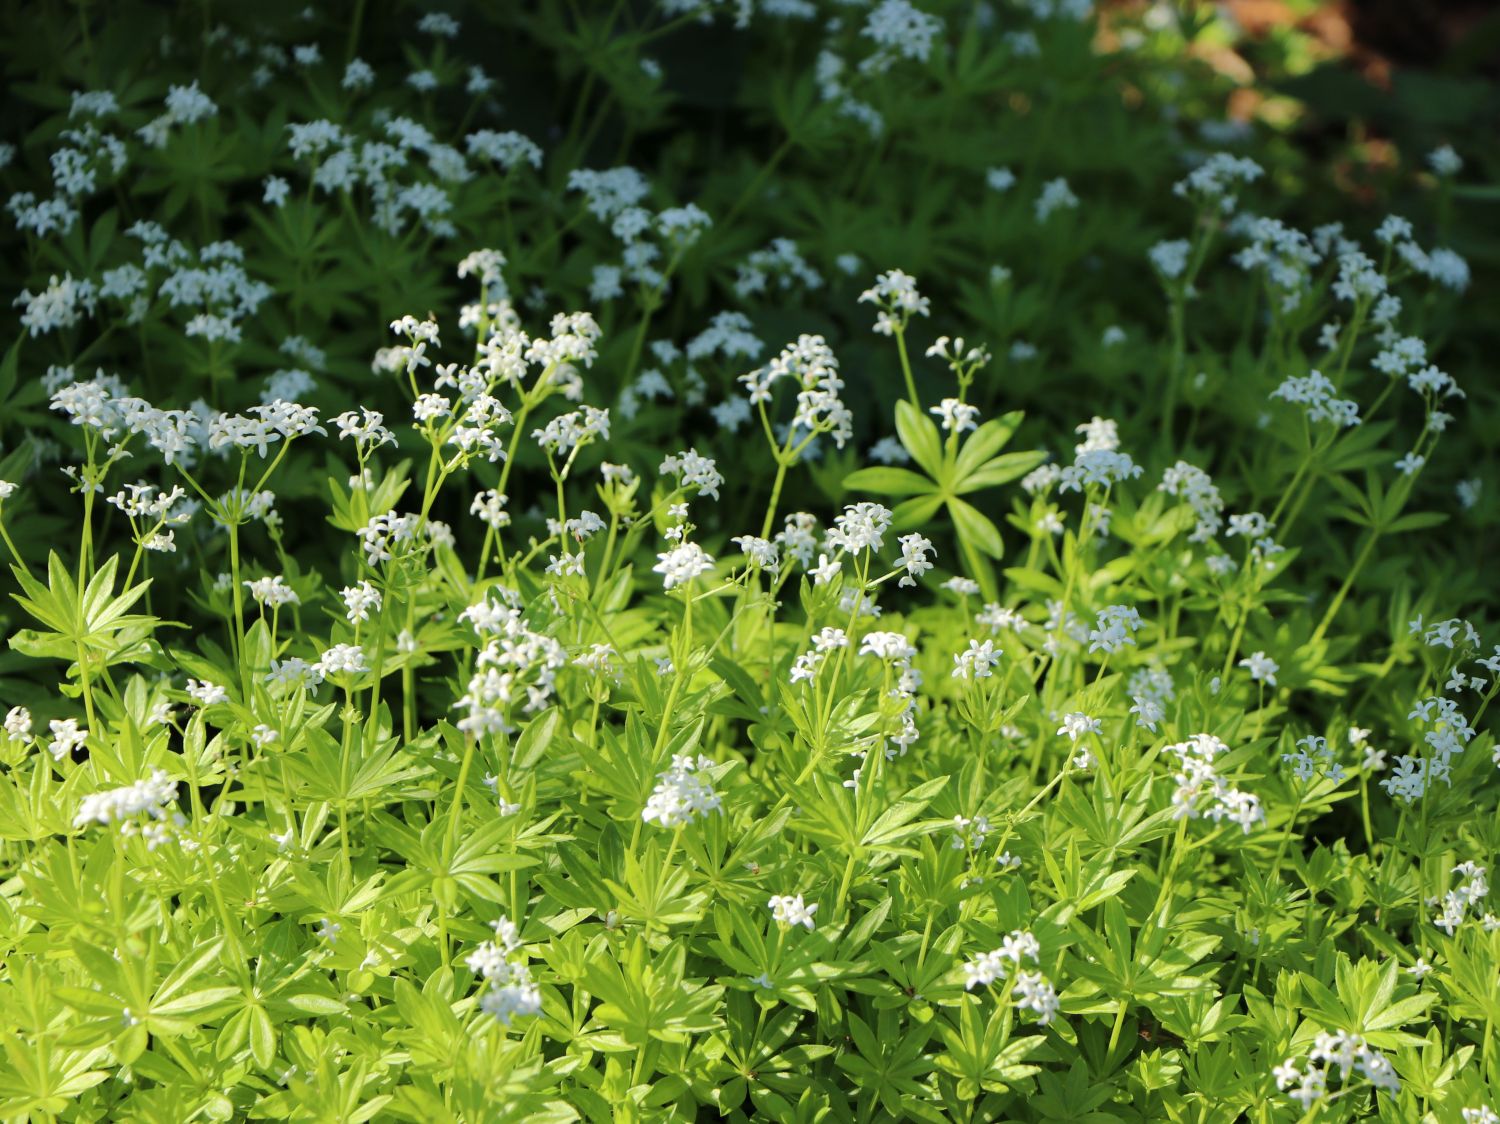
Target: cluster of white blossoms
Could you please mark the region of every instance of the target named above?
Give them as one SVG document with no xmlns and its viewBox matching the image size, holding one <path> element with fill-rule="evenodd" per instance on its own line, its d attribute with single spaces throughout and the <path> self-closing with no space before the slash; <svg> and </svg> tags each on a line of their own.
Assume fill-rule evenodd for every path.
<svg viewBox="0 0 1500 1124">
<path fill-rule="evenodd" d="M 1180 460 L 1164 471 L 1158 490 L 1185 500 L 1197 518 L 1195 526 L 1189 537 L 1189 542 L 1206 543 L 1215 537 L 1223 525 L 1224 502 L 1209 473 L 1185 461 Z"/>
<path fill-rule="evenodd" d="M 1314 423 L 1328 421 L 1339 427 L 1351 427 L 1360 424 L 1358 403 L 1353 400 L 1337 398 L 1334 384 L 1318 370 L 1311 370 L 1307 376 L 1286 378 L 1270 393 L 1270 397 L 1304 406 L 1308 420 Z"/>
<path fill-rule="evenodd" d="M 1274 569 L 1276 564 L 1270 560 L 1287 549 L 1275 541 L 1271 534 L 1276 526 L 1263 513 L 1254 511 L 1229 515 L 1226 537 L 1242 537 L 1248 544 L 1249 560 L 1264 566 L 1267 570 Z"/>
<path fill-rule="evenodd" d="M 1037 223 L 1044 223 L 1056 212 L 1062 210 L 1075 210 L 1080 206 L 1080 201 L 1065 178 L 1058 177 L 1045 183 L 1034 205 L 1034 213 Z"/>
<path fill-rule="evenodd" d="M 464 714 L 455 724 L 459 729 L 476 737 L 492 732 L 509 732 L 508 711 L 524 697 L 524 711 L 529 714 L 545 708 L 553 694 L 557 672 L 567 664 L 566 648 L 555 638 L 530 627 L 515 592 L 501 588 L 494 599 L 488 597 L 469 606 L 460 616 L 486 643 L 476 656 L 476 667 L 465 692 L 454 706 Z"/>
<path fill-rule="evenodd" d="M 1214 759 L 1229 751 L 1224 742 L 1211 734 L 1196 734 L 1186 741 L 1166 746 L 1164 750 L 1178 757 L 1179 770 L 1174 776 L 1176 787 L 1172 799 L 1173 819 L 1205 817 L 1216 822 L 1224 820 L 1239 825 L 1247 835 L 1254 825 L 1264 820 L 1265 812 L 1258 797 L 1230 786 L 1218 773 L 1214 765 Z"/>
<path fill-rule="evenodd" d="M 419 226 L 434 238 L 451 238 L 457 230 L 451 218 L 456 189 L 493 165 L 505 177 L 525 166 L 540 167 L 542 151 L 522 134 L 481 129 L 464 138 L 465 152 L 435 137 L 429 129 L 408 117 L 384 117 L 369 134 L 324 119 L 288 124 L 288 146 L 294 159 L 305 165 L 313 188 L 327 194 L 357 193 L 376 227 L 394 236 Z M 268 179 L 264 204 L 281 207 L 290 193 L 286 180 Z M 346 85 L 361 86 L 370 68 L 357 59 L 345 73 Z"/>
<path fill-rule="evenodd" d="M 1335 752 L 1325 737 L 1318 735 L 1308 735 L 1296 741 L 1295 752 L 1281 754 L 1281 761 L 1292 766 L 1293 777 L 1305 783 L 1320 775 L 1338 784 L 1346 776 L 1343 766 L 1338 763 Z"/>
<path fill-rule="evenodd" d="M 1362 1077 L 1375 1089 L 1394 1094 L 1400 1091 L 1400 1082 L 1390 1061 L 1381 1051 L 1369 1045 L 1362 1036 L 1343 1031 L 1332 1033 L 1320 1032 L 1308 1054 L 1306 1071 L 1299 1069 L 1297 1059 L 1290 1057 L 1272 1071 L 1279 1090 L 1285 1092 L 1307 1112 L 1328 1094 L 1329 1079 L 1336 1072 L 1342 1088 L 1349 1088 L 1351 1075 Z"/>
<path fill-rule="evenodd" d="M 956 398 L 946 398 L 928 411 L 939 418 L 941 427 L 944 431 L 955 434 L 961 434 L 966 431 L 976 429 L 979 409 Z"/>
<path fill-rule="evenodd" d="M 888 271 L 879 275 L 874 286 L 864 291 L 859 298 L 860 302 L 874 303 L 879 309 L 874 327 L 877 333 L 889 336 L 903 332 L 913 315 L 929 316 L 930 312 L 930 300 L 918 292 L 915 278 L 898 269 Z"/>
<path fill-rule="evenodd" d="M 344 588 L 340 593 L 346 607 L 346 618 L 351 625 L 368 621 L 371 612 L 378 612 L 383 604 L 382 593 L 369 580 L 362 580 L 353 586 Z"/>
<path fill-rule="evenodd" d="M 90 427 L 119 451 L 132 436 L 140 435 L 170 465 L 179 460 L 190 466 L 203 451 L 222 455 L 232 449 L 265 457 L 275 445 L 315 433 L 324 434 L 315 408 L 279 401 L 252 407 L 244 415 L 212 410 L 199 402 L 190 410 L 161 410 L 140 398 L 115 393 L 119 380 L 101 373 L 91 380 L 70 382 L 53 390 L 50 407 L 69 417 L 74 425 Z"/>
<path fill-rule="evenodd" d="M 1175 688 L 1170 674 L 1158 664 L 1137 669 L 1131 676 L 1126 688 L 1133 701 L 1129 713 L 1136 715 L 1136 726 L 1155 732 L 1157 724 L 1165 718 L 1167 704 L 1175 699 Z"/>
<path fill-rule="evenodd" d="M 696 487 L 700 495 L 715 499 L 719 498 L 719 486 L 725 482 L 723 476 L 718 472 L 715 459 L 698 454 L 694 447 L 683 452 L 667 456 L 662 462 L 658 470 L 661 475 L 676 475 L 679 479 L 679 487 Z"/>
<path fill-rule="evenodd" d="M 844 385 L 836 356 L 821 335 L 802 334 L 795 342 L 789 344 L 765 366 L 742 375 L 739 380 L 745 385 L 751 406 L 763 406 L 771 402 L 773 388 L 778 381 L 789 378 L 798 388 L 791 440 L 794 446 L 800 446 L 823 434 L 829 434 L 840 449 L 852 435 L 853 414 L 839 395 Z"/>
<path fill-rule="evenodd" d="M 966 679 L 977 679 L 993 677 L 993 668 L 998 665 L 1004 653 L 997 648 L 993 640 L 987 639 L 982 642 L 970 638 L 967 650 L 958 653 L 953 656 L 954 666 L 951 677 Z"/>
<path fill-rule="evenodd" d="M 921 673 L 911 665 L 918 651 L 904 634 L 891 631 L 871 631 L 862 638 L 859 655 L 868 655 L 890 665 L 897 674 L 896 681 L 888 693 L 890 697 L 902 703 L 899 732 L 888 736 L 885 753 L 888 760 L 905 753 L 920 736 L 916 723 L 917 703 L 917 692 L 922 683 Z M 854 780 L 858 780 L 859 770 L 856 768 Z"/>
<path fill-rule="evenodd" d="M 1039 962 L 1041 947 L 1034 936 L 1027 930 L 1015 930 L 1003 938 L 998 948 L 981 954 L 963 965 L 966 989 L 991 985 L 1000 980 L 1011 980 L 1012 995 L 1020 1009 L 1033 1011 L 1041 1025 L 1048 1025 L 1059 1011 L 1060 1003 L 1056 990 L 1040 972 L 1022 969 L 1023 961 Z"/>
<path fill-rule="evenodd" d="M 663 575 L 663 589 L 668 590 L 691 583 L 697 577 L 712 570 L 715 560 L 699 544 L 685 540 L 686 523 L 680 522 L 674 527 L 668 529 L 668 537 L 676 539 L 676 545 L 657 555 L 658 561 L 652 571 Z M 680 505 L 685 516 L 686 504 Z"/>
<path fill-rule="evenodd" d="M 129 785 L 88 795 L 83 798 L 73 821 L 75 826 L 82 827 L 92 823 L 105 824 L 122 821 L 138 815 L 145 815 L 155 820 L 165 820 L 168 815 L 168 808 L 177 798 L 177 785 L 164 770 L 156 769 L 146 778 Z"/>
<path fill-rule="evenodd" d="M 592 287 L 598 299 L 611 300 L 623 295 L 622 277 L 647 290 L 663 291 L 678 256 L 712 226 L 712 218 L 694 203 L 673 207 L 654 213 L 642 205 L 651 191 L 645 176 L 634 168 L 625 166 L 602 170 L 577 168 L 568 173 L 568 190 L 583 193 L 587 211 L 605 224 L 622 249 L 619 265 L 604 264 L 603 271 L 596 269 Z M 666 269 L 661 268 L 664 248 L 667 254 Z"/>
<path fill-rule="evenodd" d="M 642 812 L 642 820 L 671 828 L 683 826 L 721 807 L 720 795 L 714 789 L 710 773 L 716 762 L 705 756 L 673 755 L 670 768 L 658 774 L 658 781 Z"/>
<path fill-rule="evenodd" d="M 1462 753 L 1477 734 L 1456 700 L 1441 696 L 1431 696 L 1418 701 L 1407 716 L 1409 721 L 1425 723 L 1429 728 L 1424 731 L 1422 740 L 1431 752 L 1427 755 L 1406 754 L 1398 757 L 1395 768 L 1380 783 L 1387 793 L 1410 804 L 1424 795 L 1433 783 L 1440 781 L 1451 786 L 1452 758 Z"/>
<path fill-rule="evenodd" d="M 1238 202 L 1236 190 L 1258 180 L 1264 173 L 1260 165 L 1251 159 L 1221 152 L 1212 154 L 1173 186 L 1174 194 L 1188 200 L 1198 207 L 1213 210 L 1226 215 L 1235 211 Z"/>
<path fill-rule="evenodd" d="M 1433 923 L 1451 937 L 1468 916 L 1471 910 L 1476 914 L 1481 913 L 1483 899 L 1488 895 L 1487 869 L 1471 861 L 1465 861 L 1452 868 L 1451 873 L 1459 875 L 1465 880 L 1444 894 L 1441 903 L 1441 911 Z"/>
<path fill-rule="evenodd" d="M 861 62 L 861 70 L 867 73 L 880 73 L 888 69 L 898 58 L 925 62 L 931 51 L 934 40 L 942 32 L 944 25 L 940 19 L 917 8 L 907 0 L 883 0 L 869 12 L 860 34 L 876 43 L 876 51 Z"/>
<path fill-rule="evenodd" d="M 823 287 L 824 279 L 802 256 L 793 240 L 783 237 L 773 239 L 766 248 L 752 252 L 737 268 L 737 275 L 734 287 L 736 295 L 743 300 L 766 291 L 773 285 L 780 291 L 790 291 L 799 285 L 808 290 L 816 290 Z"/>
<path fill-rule="evenodd" d="M 484 982 L 478 1009 L 495 1018 L 508 1028 L 514 1017 L 539 1014 L 542 1007 L 540 990 L 534 981 L 524 958 L 515 958 L 522 947 L 518 927 L 503 914 L 493 924 L 497 936 L 480 944 L 465 958 L 465 965 Z"/>
<path fill-rule="evenodd" d="M 999 948 L 980 954 L 963 965 L 966 989 L 972 990 L 975 986 L 988 986 L 1006 977 L 1013 968 L 1019 968 L 1025 959 L 1038 964 L 1041 950 L 1039 942 L 1029 930 L 1014 930 L 1003 938 Z"/>
<path fill-rule="evenodd" d="M 1143 628 L 1143 621 L 1137 609 L 1127 606 L 1107 606 L 1097 612 L 1096 625 L 1088 634 L 1090 652 L 1101 651 L 1108 655 L 1118 651 L 1128 645 L 1135 645 L 1133 634 Z"/>
<path fill-rule="evenodd" d="M 781 895 L 772 896 L 767 902 L 777 924 L 791 926 L 801 925 L 810 930 L 814 928 L 814 915 L 819 907 L 818 902 L 808 905 L 804 903 L 803 895 L 799 893 L 795 896 Z"/>
<path fill-rule="evenodd" d="M 847 647 L 849 643 L 848 634 L 842 629 L 830 626 L 823 628 L 811 638 L 813 647 L 800 655 L 795 659 L 789 673 L 790 681 L 793 685 L 800 682 L 813 680 L 829 653 Z"/>
<path fill-rule="evenodd" d="M 165 101 L 165 111 L 137 130 L 138 135 L 149 147 L 160 148 L 165 146 L 173 130 L 180 126 L 194 124 L 218 114 L 218 107 L 200 88 L 195 80 L 187 86 L 170 85 Z"/>
</svg>

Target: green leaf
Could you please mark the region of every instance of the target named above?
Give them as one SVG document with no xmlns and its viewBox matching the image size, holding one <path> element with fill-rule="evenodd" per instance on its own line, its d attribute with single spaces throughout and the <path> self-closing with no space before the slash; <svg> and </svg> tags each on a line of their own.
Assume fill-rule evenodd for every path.
<svg viewBox="0 0 1500 1124">
<path fill-rule="evenodd" d="M 943 474 L 943 461 L 942 440 L 936 424 L 909 401 L 903 399 L 896 403 L 896 426 L 898 435 L 903 445 L 918 464 L 934 481 L 941 481 Z"/>
<path fill-rule="evenodd" d="M 966 501 L 954 498 L 949 500 L 948 508 L 953 517 L 957 532 L 965 541 L 992 559 L 1000 559 L 1003 554 L 1003 544 L 999 530 L 991 520 Z"/>
<path fill-rule="evenodd" d="M 932 481 L 921 475 L 904 468 L 887 466 L 877 466 L 856 471 L 845 478 L 844 485 L 847 490 L 868 492 L 879 495 L 918 495 L 933 491 L 935 487 Z"/>
</svg>

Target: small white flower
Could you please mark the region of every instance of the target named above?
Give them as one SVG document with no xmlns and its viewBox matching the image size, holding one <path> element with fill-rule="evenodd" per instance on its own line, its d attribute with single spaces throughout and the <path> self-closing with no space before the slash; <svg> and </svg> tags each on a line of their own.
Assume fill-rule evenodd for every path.
<svg viewBox="0 0 1500 1124">
<path fill-rule="evenodd" d="M 805 906 L 802 894 L 793 896 L 777 895 L 770 898 L 768 904 L 777 923 L 791 926 L 802 925 L 811 930 L 814 926 L 813 915 L 820 906 L 816 903 Z"/>
<path fill-rule="evenodd" d="M 1262 651 L 1257 651 L 1249 656 L 1239 661 L 1238 666 L 1246 668 L 1252 680 L 1274 687 L 1276 683 L 1275 675 L 1279 670 L 1279 665 Z"/>
</svg>

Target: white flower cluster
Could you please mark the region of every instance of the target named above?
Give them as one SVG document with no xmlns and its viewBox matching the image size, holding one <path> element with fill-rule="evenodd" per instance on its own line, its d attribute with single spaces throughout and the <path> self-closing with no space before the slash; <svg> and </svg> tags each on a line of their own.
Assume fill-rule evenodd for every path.
<svg viewBox="0 0 1500 1124">
<path fill-rule="evenodd" d="M 1238 662 L 1238 666 L 1246 668 L 1252 680 L 1272 687 L 1276 686 L 1276 674 L 1279 670 L 1279 665 L 1263 651 L 1257 651 Z"/>
<path fill-rule="evenodd" d="M 1042 189 L 1034 205 L 1034 212 L 1037 223 L 1045 223 L 1051 215 L 1060 210 L 1074 210 L 1079 207 L 1080 201 L 1065 178 L 1057 177 L 1043 185 Z"/>
<path fill-rule="evenodd" d="M 779 924 L 790 926 L 802 925 L 810 930 L 814 928 L 814 915 L 819 907 L 817 902 L 809 906 L 804 903 L 803 895 L 799 893 L 795 896 L 781 895 L 772 896 L 767 903 L 772 912 L 774 920 Z"/>
<path fill-rule="evenodd" d="M 718 472 L 715 459 L 699 455 L 694 447 L 683 452 L 667 456 L 660 465 L 659 472 L 664 475 L 671 474 L 679 477 L 679 487 L 697 487 L 699 494 L 717 500 L 719 496 L 719 486 L 724 483 L 724 477 Z"/>
<path fill-rule="evenodd" d="M 1019 968 L 1026 959 L 1038 964 L 1041 950 L 1039 942 L 1029 930 L 1014 930 L 1003 938 L 998 948 L 981 954 L 963 965 L 966 989 L 971 990 L 977 986 L 988 986 L 1007 976 L 1012 968 Z"/>
<path fill-rule="evenodd" d="M 699 756 L 696 760 L 690 756 L 674 755 L 670 768 L 658 774 L 658 781 L 642 812 L 644 822 L 655 822 L 661 826 L 674 828 L 685 825 L 721 807 L 720 797 L 714 789 L 709 772 L 716 764 L 710 757 Z"/>
<path fill-rule="evenodd" d="M 1237 225 L 1249 238 L 1249 245 L 1234 256 L 1235 263 L 1248 272 L 1261 271 L 1276 308 L 1285 313 L 1299 308 L 1311 291 L 1312 271 L 1323 259 L 1307 235 L 1275 219 L 1258 217 Z"/>
<path fill-rule="evenodd" d="M 1457 701 L 1439 696 L 1432 696 L 1417 702 L 1407 717 L 1411 721 L 1419 721 L 1432 726 L 1423 733 L 1423 741 L 1432 751 L 1430 756 L 1400 755 L 1390 775 L 1379 782 L 1391 796 L 1402 798 L 1409 804 L 1423 796 L 1433 783 L 1440 781 L 1451 785 L 1452 757 L 1463 752 L 1477 732 L 1462 712 Z"/>
<path fill-rule="evenodd" d="M 534 981 L 525 960 L 513 958 L 522 946 L 517 926 L 503 915 L 494 922 L 495 939 L 482 942 L 465 959 L 465 965 L 483 981 L 484 989 L 479 1000 L 479 1009 L 494 1017 L 508 1028 L 514 1017 L 541 1013 L 541 991 Z"/>
<path fill-rule="evenodd" d="M 880 73 L 888 69 L 900 58 L 925 62 L 930 54 L 934 40 L 943 30 L 943 21 L 917 8 L 907 0 L 882 0 L 869 13 L 860 34 L 876 43 L 876 51 L 861 62 L 861 70 L 867 73 Z"/>
<path fill-rule="evenodd" d="M 1108 606 L 1098 611 L 1096 625 L 1088 634 L 1090 652 L 1103 650 L 1107 655 L 1118 651 L 1127 645 L 1136 645 L 1132 635 L 1143 627 L 1143 622 L 1137 609 L 1127 606 Z"/>
<path fill-rule="evenodd" d="M 859 649 L 859 655 L 868 655 L 890 664 L 899 674 L 888 696 L 902 702 L 903 708 L 900 715 L 901 729 L 899 733 L 888 736 L 885 753 L 888 760 L 906 753 L 908 749 L 920 736 L 916 725 L 917 691 L 922 682 L 922 674 L 911 665 L 918 652 L 904 634 L 890 631 L 872 631 L 864 636 Z M 855 781 L 859 777 L 856 768 Z"/>
<path fill-rule="evenodd" d="M 1236 188 L 1253 183 L 1263 175 L 1263 169 L 1253 160 L 1221 152 L 1211 155 L 1174 186 L 1174 194 L 1191 201 L 1199 207 L 1215 209 L 1223 214 L 1231 214 L 1237 205 Z"/>
<path fill-rule="evenodd" d="M 1132 698 L 1132 705 L 1129 712 L 1136 715 L 1136 726 L 1155 732 L 1158 723 L 1165 718 L 1167 704 L 1175 699 L 1175 689 L 1170 673 L 1158 665 L 1136 669 L 1130 678 L 1127 689 Z"/>
<path fill-rule="evenodd" d="M 1340 427 L 1350 427 L 1360 424 L 1357 401 L 1336 398 L 1336 389 L 1328 378 L 1316 370 L 1311 370 L 1306 377 L 1287 377 L 1269 396 L 1304 406 L 1308 420 L 1312 422 L 1329 421 Z"/>
<path fill-rule="evenodd" d="M 890 270 L 878 276 L 875 285 L 861 293 L 859 302 L 876 304 L 879 310 L 874 328 L 877 333 L 888 336 L 904 331 L 912 315 L 928 316 L 930 312 L 930 300 L 917 291 L 915 278 L 900 270 Z"/>
<path fill-rule="evenodd" d="M 711 570 L 715 560 L 696 543 L 682 542 L 672 548 L 657 555 L 658 561 L 652 572 L 663 574 L 664 589 L 668 590 L 689 583 L 698 576 Z"/>
<path fill-rule="evenodd" d="M 982 642 L 970 638 L 967 650 L 954 655 L 952 677 L 962 678 L 966 680 L 988 678 L 993 676 L 993 668 L 998 665 L 1003 655 L 1002 651 L 997 648 L 993 640 L 987 639 Z"/>
<path fill-rule="evenodd" d="M 1294 777 L 1299 781 L 1306 782 L 1317 776 L 1323 776 L 1335 783 L 1341 782 L 1346 775 L 1342 765 L 1337 762 L 1335 752 L 1324 737 L 1317 735 L 1308 735 L 1296 741 L 1296 752 L 1281 754 L 1281 761 L 1291 765 Z"/>
<path fill-rule="evenodd" d="M 825 627 L 811 637 L 813 647 L 796 658 L 790 671 L 790 682 L 794 684 L 813 680 L 828 653 L 848 646 L 849 640 L 846 632 L 842 629 L 834 627 Z"/>
<path fill-rule="evenodd" d="M 1464 881 L 1443 895 L 1441 913 L 1433 922 L 1451 937 L 1472 910 L 1479 914 L 1482 900 L 1488 895 L 1487 869 L 1471 861 L 1465 861 L 1452 868 L 1452 873 L 1463 876 Z"/>
<path fill-rule="evenodd" d="M 526 713 L 534 713 L 546 706 L 553 693 L 557 672 L 567 664 L 566 650 L 557 639 L 529 627 L 516 597 L 503 590 L 498 601 L 487 598 L 469 606 L 459 617 L 483 637 L 490 637 L 477 655 L 475 672 L 454 708 L 464 713 L 455 726 L 477 737 L 490 732 L 508 732 L 507 710 L 524 695 Z"/>
<path fill-rule="evenodd" d="M 799 386 L 792 425 L 798 445 L 817 435 L 830 434 L 840 449 L 852 435 L 853 414 L 839 396 L 844 384 L 839 372 L 838 360 L 822 336 L 803 334 L 793 343 L 789 344 L 769 364 L 741 376 L 740 380 L 747 388 L 751 405 L 770 403 L 774 384 L 784 378 L 792 380 Z"/>
<path fill-rule="evenodd" d="M 83 798 L 73 822 L 75 826 L 82 827 L 92 823 L 107 824 L 143 814 L 155 820 L 164 820 L 167 816 L 167 808 L 177 797 L 177 783 L 171 780 L 165 771 L 156 768 L 149 777 L 123 787 L 91 794 Z"/>
<path fill-rule="evenodd" d="M 1242 537 L 1249 542 L 1249 555 L 1251 560 L 1261 562 L 1270 570 L 1276 564 L 1266 561 L 1287 549 L 1276 542 L 1270 532 L 1276 528 L 1262 512 L 1247 512 L 1229 516 L 1226 537 Z"/>
<path fill-rule="evenodd" d="M 200 89 L 195 79 L 189 86 L 170 85 L 165 101 L 166 111 L 136 131 L 146 144 L 154 148 L 164 148 L 174 128 L 181 125 L 190 125 L 218 114 L 218 106 Z"/>
<path fill-rule="evenodd" d="M 1039 971 L 1022 970 L 1021 966 L 1024 959 L 1037 963 L 1040 955 L 1040 944 L 1028 930 L 1014 930 L 1002 940 L 1000 947 L 982 954 L 963 965 L 966 989 L 990 985 L 1009 976 L 1013 978 L 1012 994 L 1019 1008 L 1033 1011 L 1041 1025 L 1048 1025 L 1059 1011 L 1060 1003 L 1056 990 Z"/>
<path fill-rule="evenodd" d="M 538 445 L 551 454 L 570 453 L 576 449 L 597 439 L 607 439 L 609 435 L 609 411 L 586 405 L 579 410 L 560 415 L 550 420 L 544 427 L 534 430 L 531 435 Z"/>
<path fill-rule="evenodd" d="M 142 434 L 150 446 L 160 452 L 168 465 L 179 459 L 191 464 L 200 450 L 221 453 L 231 448 L 265 457 L 273 444 L 325 431 L 318 423 L 316 409 L 282 401 L 252 407 L 243 415 L 213 411 L 197 402 L 193 410 L 162 410 L 140 398 L 115 394 L 118 381 L 101 373 L 90 381 L 69 383 L 53 391 L 50 407 L 68 416 L 73 424 L 94 428 L 104 439 L 115 442 Z"/>
<path fill-rule="evenodd" d="M 1165 747 L 1165 751 L 1177 755 L 1180 771 L 1173 776 L 1177 786 L 1172 797 L 1173 819 L 1195 818 L 1202 815 L 1216 822 L 1226 820 L 1239 825 L 1247 835 L 1254 825 L 1264 820 L 1265 814 L 1258 797 L 1232 787 L 1219 775 L 1213 764 L 1216 758 L 1229 751 L 1224 742 L 1211 734 L 1197 734 L 1185 741 Z M 1209 802 L 1206 809 L 1201 806 L 1205 799 Z"/>
<path fill-rule="evenodd" d="M 765 292 L 770 284 L 782 291 L 788 291 L 799 285 L 808 290 L 818 290 L 825 284 L 822 276 L 805 261 L 793 240 L 784 237 L 773 239 L 767 248 L 752 252 L 738 268 L 734 288 L 737 296 L 742 299 Z"/>
<path fill-rule="evenodd" d="M 1076 446 L 1074 464 L 1059 469 L 1054 466 L 1043 466 L 1031 474 L 1032 486 L 1029 491 L 1044 490 L 1056 481 L 1060 492 L 1081 491 L 1090 486 L 1110 487 L 1117 482 L 1139 477 L 1144 470 L 1129 455 L 1120 451 L 1117 424 L 1114 420 L 1096 417 L 1078 426 L 1077 430 L 1085 439 Z"/>
<path fill-rule="evenodd" d="M 937 406 L 930 408 L 929 412 L 939 418 L 941 427 L 944 431 L 957 434 L 976 429 L 979 409 L 956 398 L 945 398 Z"/>
<path fill-rule="evenodd" d="M 1185 500 L 1192 509 L 1197 521 L 1193 531 L 1189 536 L 1189 542 L 1204 543 L 1213 539 L 1222 527 L 1224 502 L 1208 473 L 1185 461 L 1180 460 L 1164 471 L 1158 490 Z"/>
<path fill-rule="evenodd" d="M 1305 1072 L 1299 1070 L 1297 1059 L 1290 1057 L 1272 1071 L 1279 1090 L 1285 1092 L 1306 1112 L 1327 1095 L 1329 1076 L 1337 1069 L 1340 1083 L 1347 1088 L 1351 1075 L 1356 1073 L 1377 1089 L 1392 1094 L 1399 1092 L 1400 1082 L 1388 1058 L 1376 1048 L 1369 1046 L 1361 1036 L 1343 1031 L 1319 1033 L 1309 1053 Z"/>
</svg>

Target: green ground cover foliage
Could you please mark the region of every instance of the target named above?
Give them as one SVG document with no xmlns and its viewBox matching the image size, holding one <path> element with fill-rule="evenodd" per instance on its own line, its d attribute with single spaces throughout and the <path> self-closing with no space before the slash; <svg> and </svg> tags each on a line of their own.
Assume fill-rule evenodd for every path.
<svg viewBox="0 0 1500 1124">
<path fill-rule="evenodd" d="M 5 6 L 0 241 L 7 330 L 0 349 L 0 713 L 0 1120 L 93 1121 L 1463 1121 L 1500 1121 L 1500 928 L 1486 878 L 1500 849 L 1493 702 L 1500 676 L 1496 605 L 1496 94 L 1471 51 L 1376 88 L 1295 26 L 1254 38 L 1210 5 L 1069 0 L 625 0 L 451 6 L 57 2 Z"/>
</svg>

